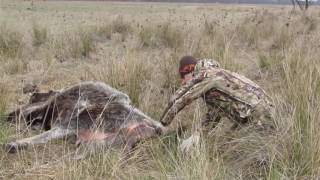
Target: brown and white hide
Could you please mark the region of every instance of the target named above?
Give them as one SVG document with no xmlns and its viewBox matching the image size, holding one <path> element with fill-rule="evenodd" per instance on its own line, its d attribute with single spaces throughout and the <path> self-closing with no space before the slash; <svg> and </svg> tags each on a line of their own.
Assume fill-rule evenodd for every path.
<svg viewBox="0 0 320 180">
<path fill-rule="evenodd" d="M 6 146 L 8 152 L 16 152 L 21 149 L 24 149 L 31 145 L 46 143 L 51 140 L 65 138 L 76 135 L 78 144 L 92 144 L 96 143 L 109 147 L 117 145 L 123 145 L 130 150 L 140 141 L 148 138 L 155 137 L 163 133 L 164 129 L 162 125 L 131 105 L 130 98 L 125 94 L 101 82 L 84 82 L 59 92 L 55 91 L 51 91 L 47 93 L 36 93 L 32 95 L 28 104 L 23 106 L 8 114 L 8 121 L 14 122 L 22 118 L 31 125 L 40 123 L 46 131 L 38 135 L 8 143 Z"/>
</svg>

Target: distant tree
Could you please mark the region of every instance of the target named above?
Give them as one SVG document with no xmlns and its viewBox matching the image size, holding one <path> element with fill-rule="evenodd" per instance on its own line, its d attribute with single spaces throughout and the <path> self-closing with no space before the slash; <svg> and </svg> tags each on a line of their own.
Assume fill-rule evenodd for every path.
<svg viewBox="0 0 320 180">
<path fill-rule="evenodd" d="M 310 4 L 310 0 L 291 0 L 292 3 L 295 9 L 296 4 L 297 5 L 298 5 L 301 10 L 307 10 L 309 8 Z"/>
</svg>

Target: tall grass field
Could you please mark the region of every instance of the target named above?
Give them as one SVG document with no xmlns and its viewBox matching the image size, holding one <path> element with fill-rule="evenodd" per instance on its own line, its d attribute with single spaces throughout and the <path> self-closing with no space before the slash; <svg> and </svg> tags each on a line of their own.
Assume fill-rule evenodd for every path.
<svg viewBox="0 0 320 180">
<path fill-rule="evenodd" d="M 185 55 L 192 55 L 198 58 L 212 58 L 220 62 L 223 68 L 237 72 L 248 77 L 264 88 L 273 99 L 276 109 L 276 134 L 262 134 L 250 129 L 230 130 L 230 120 L 224 119 L 217 127 L 201 137 L 201 143 L 187 156 L 178 151 L 181 140 L 190 136 L 190 130 L 178 134 L 180 124 L 187 124 L 191 129 L 199 123 L 206 109 L 202 100 L 194 102 L 177 116 L 172 125 L 172 133 L 139 144 L 132 154 L 125 156 L 121 149 L 106 149 L 83 160 L 71 160 L 68 155 L 77 147 L 65 141 L 55 141 L 48 144 L 31 147 L 16 154 L 8 154 L 0 147 L 0 179 L 180 179 L 304 179 L 320 179 L 320 7 L 313 6 L 305 12 L 291 6 L 200 4 L 107 2 L 95 1 L 32 1 L 2 0 L 0 12 L 0 144 L 16 139 L 33 135 L 39 132 L 26 128 L 23 122 L 12 124 L 5 121 L 6 113 L 28 102 L 29 95 L 23 93 L 22 88 L 29 84 L 37 84 L 43 92 L 52 89 L 58 90 L 83 81 L 102 81 L 128 94 L 134 105 L 153 118 L 158 121 L 171 96 L 180 84 L 177 70 L 180 58 Z"/>
</svg>

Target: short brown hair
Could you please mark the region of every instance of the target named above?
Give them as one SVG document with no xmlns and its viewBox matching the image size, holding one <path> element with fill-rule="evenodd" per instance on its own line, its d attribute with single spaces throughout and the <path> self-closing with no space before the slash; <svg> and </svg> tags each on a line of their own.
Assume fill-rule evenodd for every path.
<svg viewBox="0 0 320 180">
<path fill-rule="evenodd" d="M 195 67 L 196 63 L 197 65 L 197 60 L 192 56 L 185 56 L 180 59 L 180 61 L 179 72 L 182 79 L 186 74 L 188 74 L 194 71 Z"/>
</svg>

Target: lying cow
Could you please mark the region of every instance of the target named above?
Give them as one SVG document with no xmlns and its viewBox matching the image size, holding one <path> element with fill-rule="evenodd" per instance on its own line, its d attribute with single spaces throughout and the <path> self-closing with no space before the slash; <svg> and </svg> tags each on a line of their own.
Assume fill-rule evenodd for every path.
<svg viewBox="0 0 320 180">
<path fill-rule="evenodd" d="M 162 125 L 131 105 L 129 97 L 125 94 L 116 90 L 105 84 L 100 82 L 84 82 L 66 89 L 61 92 L 57 92 L 51 91 L 47 93 L 34 93 L 30 99 L 29 104 L 17 109 L 9 114 L 8 121 L 14 121 L 23 118 L 28 124 L 32 125 L 40 123 L 46 131 L 38 135 L 8 143 L 6 147 L 9 152 L 13 153 L 19 150 L 24 149 L 31 145 L 46 143 L 51 140 L 65 138 L 76 135 L 78 144 L 90 144 L 94 143 L 110 147 L 117 145 L 125 145 L 126 149 L 130 150 L 140 141 L 149 138 L 157 136 L 164 132 Z"/>
</svg>

